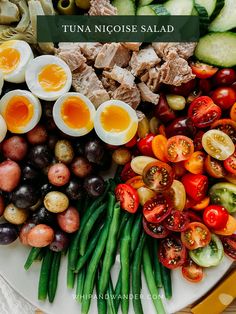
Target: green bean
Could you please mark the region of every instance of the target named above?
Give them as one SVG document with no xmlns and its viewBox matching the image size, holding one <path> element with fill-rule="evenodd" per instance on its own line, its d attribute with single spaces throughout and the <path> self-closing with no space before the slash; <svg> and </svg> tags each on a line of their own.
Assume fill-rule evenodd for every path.
<svg viewBox="0 0 236 314">
<path fill-rule="evenodd" d="M 139 242 L 139 239 L 142 226 L 142 216 L 140 213 L 137 218 L 135 220 L 134 224 L 132 228 L 131 237 L 131 254 L 133 254 L 136 249 L 137 246 Z"/>
<path fill-rule="evenodd" d="M 125 212 L 124 214 L 123 212 L 123 215 L 121 219 L 120 225 L 117 237 L 119 239 L 123 231 L 125 225 L 127 221 L 131 215 L 129 212 Z"/>
<path fill-rule="evenodd" d="M 45 248 L 41 248 L 41 249 L 38 255 L 35 260 L 36 261 L 41 261 L 43 258 L 45 254 Z"/>
<path fill-rule="evenodd" d="M 84 268 L 78 273 L 77 278 L 76 295 L 76 300 L 80 303 L 82 302 L 83 292 L 84 283 L 85 277 L 86 268 Z"/>
<path fill-rule="evenodd" d="M 156 309 L 156 312 L 159 314 L 165 314 L 165 311 L 163 306 L 162 301 L 159 295 L 158 289 L 156 285 L 152 267 L 151 260 L 147 244 L 145 244 L 143 252 L 143 267 L 144 273 L 148 287 L 149 290 L 152 297 L 153 302 Z"/>
<path fill-rule="evenodd" d="M 42 249 L 43 248 L 32 247 L 29 254 L 27 259 L 24 265 L 25 270 L 28 270 L 39 255 Z"/>
<path fill-rule="evenodd" d="M 57 6 L 57 10 L 58 10 L 60 14 L 67 15 L 71 15 L 76 14 L 76 6 L 74 0 L 59 0 Z"/>
<path fill-rule="evenodd" d="M 161 274 L 163 285 L 165 296 L 167 300 L 171 299 L 172 295 L 172 291 L 171 274 L 171 270 L 165 267 L 161 264 L 160 271 L 161 269 Z"/>
<path fill-rule="evenodd" d="M 100 293 L 99 289 L 99 285 L 98 285 L 100 277 L 99 270 L 97 273 L 97 281 L 96 285 L 97 297 L 97 306 L 98 314 L 106 314 L 107 312 L 107 303 L 104 295 Z M 101 261 L 100 264 L 101 266 Z"/>
<path fill-rule="evenodd" d="M 121 292 L 121 272 L 120 270 L 117 281 L 115 288 L 115 308 L 117 312 L 119 307 L 120 302 Z"/>
<path fill-rule="evenodd" d="M 131 216 L 128 221 L 126 225 L 123 233 L 121 238 L 120 249 L 121 272 L 121 305 L 122 313 L 124 314 L 128 314 L 129 306 L 129 301 L 130 279 L 130 259 L 131 237 L 131 230 L 133 222 L 133 216 Z"/>
<path fill-rule="evenodd" d="M 55 252 L 53 258 L 52 263 L 49 280 L 48 295 L 49 302 L 52 303 L 54 300 L 56 293 L 58 281 L 58 276 L 60 267 L 61 257 L 61 252 Z"/>
<path fill-rule="evenodd" d="M 117 244 L 117 235 L 119 227 L 120 207 L 119 203 L 115 203 L 114 210 L 112 219 L 111 224 L 109 229 L 108 238 L 106 245 L 106 248 L 103 262 L 102 267 L 101 274 L 99 282 L 99 289 L 100 293 L 104 294 L 106 291 L 108 286 L 109 280 L 110 272 L 114 259 L 114 255 L 116 250 Z"/>
<path fill-rule="evenodd" d="M 49 249 L 48 249 L 45 256 L 44 256 L 41 267 L 40 274 L 38 289 L 38 299 L 41 300 L 46 300 L 48 291 L 49 281 L 49 276 L 51 268 L 52 260 L 53 256 L 53 252 Z"/>
<path fill-rule="evenodd" d="M 162 288 L 163 284 L 162 283 L 161 266 L 161 265 L 158 258 L 158 241 L 155 239 L 153 239 L 152 243 L 151 241 L 153 253 L 154 274 L 156 284 L 158 288 Z"/>
<path fill-rule="evenodd" d="M 73 289 L 74 288 L 75 280 L 75 274 L 74 272 L 70 267 L 69 263 L 67 263 L 67 286 L 69 289 Z"/>
<path fill-rule="evenodd" d="M 133 301 L 133 305 L 135 314 L 143 314 L 142 304 L 141 302 L 140 295 L 142 283 L 141 280 L 141 269 L 142 257 L 143 247 L 145 243 L 146 235 L 143 231 L 139 243 L 134 253 L 134 256 L 132 266 L 131 265 L 132 271 L 132 281 Z"/>
<path fill-rule="evenodd" d="M 110 276 L 108 284 L 108 291 L 107 289 L 108 296 L 107 301 L 108 309 L 108 313 L 111 314 L 117 314 L 117 311 L 115 307 L 115 303 L 114 300 L 115 296 L 113 288 L 113 286 L 112 281 Z"/>
<path fill-rule="evenodd" d="M 114 177 L 114 182 L 117 184 L 121 183 L 120 175 L 122 171 L 123 167 L 123 166 L 118 165 L 116 169 L 116 171 Z"/>
<path fill-rule="evenodd" d="M 82 257 L 85 253 L 87 242 L 89 237 L 89 233 L 90 233 L 95 223 L 99 217 L 103 212 L 107 205 L 108 204 L 104 203 L 96 209 L 87 222 L 87 223 L 83 229 L 83 231 L 81 232 L 79 244 L 79 252 Z"/>
</svg>

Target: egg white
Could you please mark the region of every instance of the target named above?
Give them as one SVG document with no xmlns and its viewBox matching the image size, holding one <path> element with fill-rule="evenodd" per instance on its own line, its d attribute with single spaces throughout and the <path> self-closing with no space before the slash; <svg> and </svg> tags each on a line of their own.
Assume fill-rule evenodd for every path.
<svg viewBox="0 0 236 314">
<path fill-rule="evenodd" d="M 31 120 L 25 126 L 19 127 L 17 131 L 14 131 L 14 133 L 22 134 L 27 132 L 34 128 L 38 123 L 41 117 L 42 111 L 41 105 L 39 99 L 36 97 L 30 92 L 25 90 L 21 90 L 17 89 L 9 92 L 4 95 L 0 100 L 0 112 L 7 125 L 7 122 L 5 118 L 5 112 L 7 108 L 7 106 L 10 100 L 15 96 L 23 96 L 29 100 L 33 106 L 33 115 Z"/>
<path fill-rule="evenodd" d="M 0 45 L 0 51 L 5 48 L 3 47 L 9 48 L 13 48 L 17 50 L 19 52 L 20 56 L 20 60 L 16 68 L 10 72 L 6 73 L 3 73 L 4 79 L 6 81 L 14 83 L 21 83 L 25 81 L 25 74 L 26 68 L 29 62 L 34 58 L 32 50 L 30 46 L 27 42 L 20 40 L 12 40 L 4 43 Z"/>
<path fill-rule="evenodd" d="M 138 120 L 137 115 L 135 110 L 126 103 L 122 101 L 118 100 L 109 100 L 101 104 L 97 110 L 94 122 L 94 128 L 96 132 L 100 139 L 104 141 L 106 143 L 112 145 L 122 145 L 128 142 L 134 136 L 137 130 L 138 126 Z M 107 107 L 112 106 L 110 105 L 123 108 L 128 114 L 130 118 L 130 124 L 128 128 L 126 130 L 119 132 L 106 131 L 103 127 L 101 121 L 101 114 L 106 108 Z M 127 139 L 127 135 L 132 127 L 134 127 L 134 131 L 132 136 L 131 137 L 131 138 Z"/>
<path fill-rule="evenodd" d="M 1 143 L 4 139 L 6 135 L 7 131 L 7 126 L 5 121 L 4 119 L 0 114 L 0 141 Z"/>
<path fill-rule="evenodd" d="M 4 82 L 3 74 L 1 70 L 0 71 L 0 95 L 1 95 Z"/>
<path fill-rule="evenodd" d="M 53 118 L 55 123 L 60 130 L 66 134 L 71 136 L 76 137 L 82 136 L 89 133 L 93 128 L 94 122 L 93 124 L 96 111 L 94 106 L 90 100 L 85 96 L 79 93 L 73 92 L 69 92 L 71 93 L 67 93 L 59 98 L 55 103 L 53 107 Z M 91 126 L 90 128 L 77 128 L 79 129 L 70 128 L 64 121 L 62 117 L 61 110 L 63 104 L 69 97 L 77 97 L 83 101 L 86 105 L 89 110 L 90 114 Z"/>
<path fill-rule="evenodd" d="M 72 82 L 72 75 L 70 69 L 66 63 L 64 61 L 57 57 L 50 55 L 43 55 L 38 57 L 37 57 L 30 62 L 27 67 L 26 72 L 26 82 L 29 89 L 32 93 L 42 100 L 53 101 L 57 100 L 58 98 L 68 92 L 71 86 Z M 61 67 L 65 71 L 67 79 L 65 84 L 60 90 L 56 91 L 45 91 L 40 84 L 38 80 L 38 76 L 41 71 L 45 66 L 49 65 L 51 64 L 55 64 Z"/>
</svg>

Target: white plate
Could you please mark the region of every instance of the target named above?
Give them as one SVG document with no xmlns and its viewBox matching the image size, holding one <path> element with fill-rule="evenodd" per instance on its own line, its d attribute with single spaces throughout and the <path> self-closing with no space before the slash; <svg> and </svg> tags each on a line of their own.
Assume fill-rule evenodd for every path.
<svg viewBox="0 0 236 314">
<path fill-rule="evenodd" d="M 72 314 L 76 314 L 80 313 L 80 305 L 74 300 L 74 293 L 66 288 L 66 258 L 64 258 L 60 269 L 58 289 L 54 303 L 52 305 L 47 302 L 41 302 L 37 301 L 37 290 L 40 267 L 40 263 L 35 263 L 27 273 L 24 269 L 23 266 L 29 252 L 29 248 L 23 246 L 17 241 L 9 246 L 0 246 L 0 273 L 9 283 L 15 290 L 37 307 L 49 314 L 63 314 L 67 313 Z M 232 263 L 226 256 L 219 266 L 206 270 L 203 282 L 196 284 L 191 284 L 184 280 L 179 270 L 172 272 L 173 294 L 171 301 L 165 303 L 166 313 L 173 313 L 180 310 L 190 304 L 194 302 L 202 296 L 217 283 L 229 268 Z M 143 301 L 144 313 L 150 314 L 155 312 L 146 284 L 143 284 Z M 96 302 L 93 301 L 90 313 L 97 314 Z M 117 260 L 113 270 L 116 275 L 119 269 L 119 261 L 117 257 Z M 130 313 L 134 313 L 131 305 Z"/>
</svg>

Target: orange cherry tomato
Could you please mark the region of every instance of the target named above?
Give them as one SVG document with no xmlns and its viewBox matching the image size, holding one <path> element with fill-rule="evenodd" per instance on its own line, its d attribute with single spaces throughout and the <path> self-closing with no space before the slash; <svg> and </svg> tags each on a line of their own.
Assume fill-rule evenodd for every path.
<svg viewBox="0 0 236 314">
<path fill-rule="evenodd" d="M 164 162 L 168 161 L 165 155 L 165 153 L 167 142 L 167 138 L 164 136 L 160 134 L 154 137 L 152 141 L 152 149 L 154 154 L 156 158 Z"/>
<path fill-rule="evenodd" d="M 159 127 L 159 132 L 161 135 L 166 136 L 165 127 L 163 124 Z"/>
<path fill-rule="evenodd" d="M 143 181 L 142 176 L 138 175 L 139 176 L 136 176 L 126 181 L 125 183 L 130 185 L 135 189 L 137 190 L 138 189 L 141 187 L 144 187 L 145 185 Z"/>
<path fill-rule="evenodd" d="M 204 170 L 204 163 L 205 155 L 203 152 L 199 151 L 195 151 L 190 157 L 189 159 L 184 162 L 184 165 L 186 169 L 190 172 L 194 174 L 203 174 Z"/>
<path fill-rule="evenodd" d="M 231 108 L 230 113 L 230 118 L 234 121 L 236 122 L 236 101 Z"/>
<path fill-rule="evenodd" d="M 228 220 L 226 224 L 225 228 L 218 230 L 214 230 L 214 234 L 215 233 L 219 235 L 223 235 L 226 236 L 231 235 L 236 232 L 236 220 L 233 216 L 229 215 Z"/>
<path fill-rule="evenodd" d="M 194 204 L 191 208 L 198 211 L 205 209 L 209 204 L 210 202 L 210 197 L 206 197 L 203 199 L 195 205 Z"/>
</svg>

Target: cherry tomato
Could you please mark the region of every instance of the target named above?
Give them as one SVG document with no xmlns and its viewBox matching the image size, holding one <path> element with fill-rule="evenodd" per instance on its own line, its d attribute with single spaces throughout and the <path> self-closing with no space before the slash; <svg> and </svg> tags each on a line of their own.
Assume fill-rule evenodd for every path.
<svg viewBox="0 0 236 314">
<path fill-rule="evenodd" d="M 137 189 L 137 190 L 139 197 L 139 201 L 142 206 L 149 200 L 156 196 L 156 192 L 155 192 L 152 190 L 144 186 Z"/>
<path fill-rule="evenodd" d="M 194 89 L 196 85 L 196 81 L 194 78 L 186 83 L 184 83 L 179 86 L 168 85 L 167 87 L 171 94 L 175 94 L 180 95 L 186 97 L 189 95 L 192 90 L 194 90 Z"/>
<path fill-rule="evenodd" d="M 173 235 L 171 235 L 161 240 L 158 254 L 159 260 L 164 266 L 170 269 L 174 269 L 179 267 L 183 265 L 186 260 L 187 256 L 187 252 L 186 249 L 183 244 L 179 238 Z"/>
<path fill-rule="evenodd" d="M 199 128 L 204 128 L 209 126 L 215 121 L 219 119 L 221 115 L 221 108 L 215 104 L 211 98 L 207 96 L 201 96 L 197 98 L 196 98 L 191 104 L 188 110 L 188 115 L 192 120 L 195 126 Z"/>
<path fill-rule="evenodd" d="M 198 89 L 194 90 L 189 94 L 189 96 L 187 98 L 187 102 L 188 104 L 192 103 L 195 99 L 201 96 L 202 96 L 202 91 Z"/>
<path fill-rule="evenodd" d="M 206 192 L 208 187 L 208 180 L 207 176 L 200 174 L 194 174 L 188 173 L 183 176 L 181 181 L 184 185 L 187 195 L 189 195 L 193 200 L 197 201 L 197 202 L 201 200 L 206 196 Z"/>
<path fill-rule="evenodd" d="M 227 173 L 227 176 L 226 174 L 225 178 L 227 181 L 236 185 L 236 175 L 235 175 L 231 173 Z"/>
<path fill-rule="evenodd" d="M 181 211 L 185 208 L 186 198 L 186 194 L 184 186 L 180 181 L 176 180 L 174 180 L 172 186 L 171 184 L 171 188 L 166 192 L 170 198 L 172 203 L 173 203 L 173 207 L 177 210 Z"/>
<path fill-rule="evenodd" d="M 125 182 L 130 179 L 138 175 L 137 174 L 137 173 L 134 172 L 131 167 L 131 163 L 127 163 L 123 168 L 121 172 L 120 177 L 123 182 Z"/>
<path fill-rule="evenodd" d="M 135 135 L 130 141 L 125 144 L 125 147 L 130 148 L 134 147 L 137 143 L 137 135 Z"/>
<path fill-rule="evenodd" d="M 211 239 L 211 234 L 208 228 L 203 224 L 199 222 L 190 222 L 188 226 L 185 231 L 181 232 L 181 239 L 184 246 L 190 250 L 193 250 L 198 248 L 203 247 L 209 244 Z"/>
<path fill-rule="evenodd" d="M 231 108 L 230 113 L 230 117 L 235 123 L 236 121 L 236 101 Z"/>
<path fill-rule="evenodd" d="M 166 127 L 165 130 L 166 135 L 168 138 L 177 135 L 184 135 L 189 137 L 193 137 L 196 132 L 196 129 L 192 122 L 191 118 L 185 117 L 180 117 L 178 118 L 177 118 Z"/>
<path fill-rule="evenodd" d="M 157 196 L 151 199 L 144 204 L 143 210 L 143 214 L 145 218 L 148 222 L 155 223 L 157 224 L 163 221 L 170 213 L 173 207 L 173 206 L 167 195 L 158 194 Z"/>
<path fill-rule="evenodd" d="M 198 61 L 197 62 L 193 62 L 190 64 L 193 74 L 195 74 L 197 78 L 204 79 L 206 79 L 212 77 L 218 70 L 218 68 L 207 64 L 202 63 Z"/>
<path fill-rule="evenodd" d="M 235 150 L 234 154 L 233 154 L 225 160 L 224 160 L 223 164 L 224 162 L 224 166 L 226 170 L 232 174 L 236 175 L 236 152 Z"/>
<path fill-rule="evenodd" d="M 152 149 L 153 153 L 157 159 L 162 160 L 160 161 L 166 162 L 167 160 L 166 155 L 165 157 L 165 153 L 167 142 L 167 138 L 164 136 L 160 134 L 154 137 L 152 141 Z"/>
<path fill-rule="evenodd" d="M 235 143 L 236 145 L 236 122 L 231 120 L 232 119 L 220 119 L 212 124 L 211 129 L 216 129 L 221 131 L 225 133 L 232 139 L 233 143 Z"/>
<path fill-rule="evenodd" d="M 153 190 L 161 192 L 167 190 L 172 185 L 174 177 L 174 173 L 171 167 L 166 163 L 159 161 L 149 163 L 144 169 L 142 178 L 146 186 Z"/>
<path fill-rule="evenodd" d="M 224 69 L 220 69 L 215 75 L 214 78 L 214 82 L 215 84 L 220 86 L 221 85 L 230 85 L 234 83 L 235 80 L 236 82 L 236 73 L 234 69 L 226 68 L 222 68 Z"/>
<path fill-rule="evenodd" d="M 138 189 L 141 187 L 144 187 L 145 185 L 142 179 L 142 176 L 138 175 L 139 176 L 136 176 L 126 181 L 125 183 L 131 186 L 135 189 L 137 190 Z"/>
<path fill-rule="evenodd" d="M 227 223 L 225 227 L 221 229 L 217 230 L 214 230 L 214 233 L 221 235 L 225 235 L 226 236 L 231 235 L 236 232 L 236 220 L 233 216 L 229 215 Z"/>
<path fill-rule="evenodd" d="M 226 172 L 221 161 L 217 160 L 213 158 L 209 155 L 207 155 L 204 165 L 205 165 L 205 169 L 210 176 L 214 178 L 223 178 L 226 174 Z"/>
<path fill-rule="evenodd" d="M 189 210 L 189 209 L 185 211 L 185 213 L 190 221 L 193 222 L 198 222 L 202 223 L 202 219 L 200 215 L 199 215 L 195 212 L 191 210 Z"/>
<path fill-rule="evenodd" d="M 184 166 L 184 161 L 180 161 L 182 162 L 173 163 L 172 168 L 174 172 L 175 176 L 175 178 L 179 178 L 183 176 L 187 171 L 185 167 Z"/>
<path fill-rule="evenodd" d="M 234 89 L 230 87 L 220 87 L 218 88 L 212 92 L 211 96 L 216 105 L 218 105 L 222 110 L 229 109 L 236 101 L 236 93 Z"/>
<path fill-rule="evenodd" d="M 154 115 L 164 123 L 170 122 L 176 118 L 175 112 L 172 110 L 168 104 L 167 100 L 165 95 L 161 93 L 160 96 L 159 102 L 158 103 L 155 107 L 154 111 Z"/>
<path fill-rule="evenodd" d="M 195 283 L 200 282 L 203 278 L 203 267 L 200 266 L 196 264 L 193 260 L 189 259 L 184 263 L 184 264 L 182 267 L 182 274 L 185 279 L 191 282 Z"/>
<path fill-rule="evenodd" d="M 210 80 L 206 79 L 200 79 L 198 85 L 199 90 L 202 91 L 202 95 L 206 95 L 210 93 L 209 92 L 212 90 L 212 85 Z"/>
<path fill-rule="evenodd" d="M 224 248 L 224 252 L 229 256 L 235 260 L 236 260 L 236 234 L 233 234 L 233 235 L 225 237 L 222 237 L 221 240 Z"/>
<path fill-rule="evenodd" d="M 231 86 L 236 92 L 236 80 Z"/>
<path fill-rule="evenodd" d="M 210 197 L 206 196 L 208 197 L 206 197 L 199 202 L 195 205 L 192 206 L 192 209 L 199 211 L 204 209 L 209 205 L 210 201 Z"/>
<path fill-rule="evenodd" d="M 202 142 L 202 138 L 204 134 L 204 132 L 200 130 L 196 133 L 196 134 L 193 141 L 195 150 L 198 151 L 202 150 L 203 149 Z"/>
<path fill-rule="evenodd" d="M 143 220 L 142 220 L 144 231 L 149 235 L 154 238 L 166 238 L 169 234 L 170 232 L 164 225 L 160 224 L 156 224 L 148 222 L 143 216 Z"/>
<path fill-rule="evenodd" d="M 194 174 L 202 174 L 204 171 L 204 163 L 205 155 L 203 152 L 199 151 L 195 151 L 190 157 L 189 159 L 185 161 L 185 168 L 190 172 Z"/>
<path fill-rule="evenodd" d="M 187 215 L 183 212 L 178 210 L 172 210 L 169 216 L 165 219 L 163 223 L 166 228 L 171 231 L 180 232 L 184 231 L 187 227 L 190 222 L 190 220 Z"/>
<path fill-rule="evenodd" d="M 184 210 L 190 209 L 191 208 L 198 203 L 198 202 L 194 200 L 187 195 L 186 196 L 186 201 L 185 205 Z"/>
<path fill-rule="evenodd" d="M 137 146 L 142 155 L 153 157 L 154 157 L 154 155 L 152 149 L 152 141 L 154 137 L 154 135 L 152 134 L 148 134 L 143 138 L 138 140 L 137 142 Z"/>
<path fill-rule="evenodd" d="M 213 229 L 221 229 L 225 227 L 227 223 L 229 214 L 228 215 L 228 211 L 222 206 L 216 205 L 209 205 L 209 206 L 205 208 L 203 215 L 203 220 L 206 226 Z"/>
<path fill-rule="evenodd" d="M 131 213 L 135 213 L 137 211 L 139 204 L 139 199 L 137 191 L 134 188 L 127 184 L 118 184 L 115 190 L 116 199 L 119 201 L 120 201 L 121 207 L 122 208 L 127 211 Z"/>
<path fill-rule="evenodd" d="M 174 162 L 178 162 L 189 159 L 193 152 L 194 152 L 194 148 L 193 141 L 188 137 L 180 135 L 176 135 L 168 139 L 167 143 L 166 152 L 166 156 L 169 161 Z"/>
</svg>

